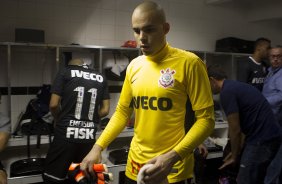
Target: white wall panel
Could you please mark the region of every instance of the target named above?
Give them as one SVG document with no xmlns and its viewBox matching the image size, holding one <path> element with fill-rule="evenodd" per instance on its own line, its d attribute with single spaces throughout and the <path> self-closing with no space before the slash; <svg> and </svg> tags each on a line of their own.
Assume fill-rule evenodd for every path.
<svg viewBox="0 0 282 184">
<path fill-rule="evenodd" d="M 1 20 L 1 32 L 0 41 L 14 41 L 14 28 L 19 27 L 41 29 L 45 30 L 46 43 L 58 43 L 67 44 L 73 42 L 83 44 L 91 44 L 90 40 L 111 46 L 119 46 L 120 38 L 125 36 L 114 35 L 121 32 L 110 31 L 115 29 L 119 26 L 123 26 L 125 30 L 131 31 L 131 13 L 134 8 L 141 0 L 137 1 L 127 0 L 103 0 L 99 1 L 85 0 L 81 1 L 73 0 L 59 0 L 61 1 L 47 0 L 38 1 L 32 0 L 25 1 L 15 0 L 11 1 L 7 0 L 0 0 L 1 4 L 0 10 Z M 247 22 L 250 17 L 245 8 L 234 6 L 218 6 L 206 4 L 205 1 L 193 0 L 159 0 L 158 2 L 163 6 L 166 11 L 168 21 L 172 24 L 171 31 L 183 31 L 189 35 L 196 35 L 198 34 L 199 39 L 193 39 L 194 43 L 190 42 L 186 44 L 180 43 L 173 41 L 174 45 L 189 48 L 195 44 L 195 49 L 214 51 L 214 44 L 205 45 L 207 42 L 229 36 L 239 37 L 245 39 L 253 40 L 263 35 L 272 39 L 275 44 L 282 43 L 281 33 L 277 29 L 282 28 L 272 24 L 265 24 L 261 22 Z M 182 40 L 181 37 L 175 40 Z M 93 36 L 91 33 L 93 29 Z"/>
</svg>

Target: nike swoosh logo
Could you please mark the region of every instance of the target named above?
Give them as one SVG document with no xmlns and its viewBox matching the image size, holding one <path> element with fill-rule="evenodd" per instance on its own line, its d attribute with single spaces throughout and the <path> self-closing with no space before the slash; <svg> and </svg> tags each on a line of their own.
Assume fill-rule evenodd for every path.
<svg viewBox="0 0 282 184">
<path fill-rule="evenodd" d="M 137 78 L 133 80 L 131 82 L 132 85 L 137 79 Z"/>
</svg>

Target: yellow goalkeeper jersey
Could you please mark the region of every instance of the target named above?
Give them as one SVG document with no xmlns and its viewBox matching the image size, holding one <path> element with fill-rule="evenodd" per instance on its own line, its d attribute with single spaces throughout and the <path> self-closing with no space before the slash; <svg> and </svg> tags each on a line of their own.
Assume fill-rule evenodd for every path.
<svg viewBox="0 0 282 184">
<path fill-rule="evenodd" d="M 174 149 L 180 156 L 182 160 L 176 163 L 173 168 L 174 171 L 168 177 L 170 183 L 180 181 L 188 178 L 192 178 L 194 161 L 193 158 L 193 149 L 205 140 L 206 137 L 212 132 L 214 124 L 213 111 L 213 100 L 205 65 L 195 54 L 186 51 L 171 47 L 167 44 L 159 53 L 153 56 L 140 56 L 134 59 L 127 67 L 126 76 L 118 104 L 115 112 L 105 130 L 96 143 L 104 148 L 123 130 L 133 111 L 135 115 L 134 134 L 131 144 L 127 162 L 126 171 L 127 176 L 135 181 L 139 170 L 146 162 L 155 157 Z M 187 134 L 185 134 L 184 126 L 187 100 L 190 100 L 193 109 L 196 113 L 196 121 Z"/>
</svg>

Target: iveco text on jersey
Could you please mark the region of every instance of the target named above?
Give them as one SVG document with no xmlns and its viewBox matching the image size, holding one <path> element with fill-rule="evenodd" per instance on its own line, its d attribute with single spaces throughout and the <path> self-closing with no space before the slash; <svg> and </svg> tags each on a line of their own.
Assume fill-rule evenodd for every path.
<svg viewBox="0 0 282 184">
<path fill-rule="evenodd" d="M 100 82 L 103 82 L 103 77 L 100 75 L 94 73 L 86 72 L 78 70 L 71 70 L 71 77 L 76 77 L 83 78 L 88 80 L 92 80 Z"/>
<path fill-rule="evenodd" d="M 172 102 L 172 100 L 168 98 L 162 97 L 158 98 L 156 97 L 140 96 L 136 96 L 138 97 L 133 97 L 130 104 L 130 107 L 133 108 L 139 109 L 140 106 L 143 109 L 159 110 L 163 111 L 167 111 L 171 109 L 173 105 Z"/>
</svg>

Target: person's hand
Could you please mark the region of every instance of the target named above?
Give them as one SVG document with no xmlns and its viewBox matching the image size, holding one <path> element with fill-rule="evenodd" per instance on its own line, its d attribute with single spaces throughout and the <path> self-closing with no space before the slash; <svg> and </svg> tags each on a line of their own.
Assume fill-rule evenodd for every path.
<svg viewBox="0 0 282 184">
<path fill-rule="evenodd" d="M 167 179 L 167 177 L 172 170 L 173 166 L 177 161 L 181 159 L 179 155 L 173 150 L 172 151 L 156 157 L 149 161 L 147 164 L 153 164 L 153 166 L 149 168 L 144 171 L 144 175 L 143 182 L 147 184 L 152 184 L 161 183 Z"/>
<path fill-rule="evenodd" d="M 222 166 L 218 169 L 220 170 L 230 165 L 235 164 L 236 161 L 237 160 L 232 157 L 232 153 L 231 152 L 224 158 L 223 163 L 224 161 L 223 165 L 220 165 Z"/>
<path fill-rule="evenodd" d="M 201 144 L 198 146 L 198 148 L 199 152 L 202 157 L 205 158 L 206 158 L 208 154 L 208 150 L 205 145 Z"/>
<path fill-rule="evenodd" d="M 5 171 L 1 170 L 0 171 L 0 184 L 7 184 L 7 175 Z"/>
<path fill-rule="evenodd" d="M 147 169 L 154 166 L 153 164 L 144 164 L 146 165 L 142 166 L 138 173 L 137 178 L 137 184 L 146 184 L 144 181 L 145 174 L 144 174 Z M 159 182 L 157 183 L 159 184 L 169 184 L 167 179 L 164 180 Z"/>
<path fill-rule="evenodd" d="M 101 163 L 102 159 L 102 148 L 98 145 L 95 144 L 91 150 L 82 161 L 80 165 L 80 169 L 89 177 L 89 173 L 92 176 L 96 175 L 95 174 L 93 170 L 93 164 L 96 164 Z"/>
</svg>

